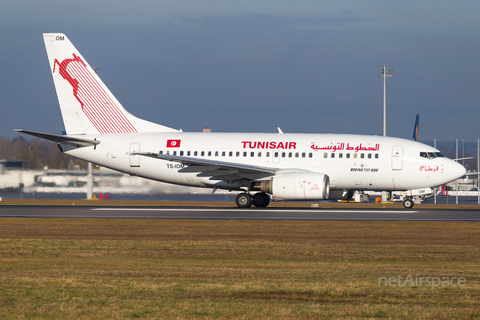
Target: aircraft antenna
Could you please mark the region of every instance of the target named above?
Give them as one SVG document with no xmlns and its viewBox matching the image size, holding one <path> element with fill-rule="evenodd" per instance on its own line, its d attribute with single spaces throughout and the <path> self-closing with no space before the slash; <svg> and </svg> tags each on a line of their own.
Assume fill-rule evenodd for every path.
<svg viewBox="0 0 480 320">
<path fill-rule="evenodd" d="M 387 68 L 385 62 L 384 65 L 381 70 L 380 73 L 379 77 L 383 77 L 384 79 L 384 99 L 383 118 L 383 136 L 386 136 L 386 78 L 388 77 L 392 77 L 392 75 L 393 69 L 388 67 Z"/>
</svg>

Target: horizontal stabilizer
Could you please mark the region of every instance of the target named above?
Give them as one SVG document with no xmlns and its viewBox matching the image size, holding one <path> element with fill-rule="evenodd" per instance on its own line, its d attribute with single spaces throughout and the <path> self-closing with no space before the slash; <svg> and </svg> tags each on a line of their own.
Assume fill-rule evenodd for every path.
<svg viewBox="0 0 480 320">
<path fill-rule="evenodd" d="M 31 131 L 20 129 L 15 129 L 15 131 L 38 137 L 44 139 L 52 141 L 59 143 L 68 143 L 80 146 L 94 146 L 100 144 L 100 141 L 95 139 L 96 140 L 75 137 L 66 135 L 60 135 L 43 133 L 39 132 Z"/>
</svg>

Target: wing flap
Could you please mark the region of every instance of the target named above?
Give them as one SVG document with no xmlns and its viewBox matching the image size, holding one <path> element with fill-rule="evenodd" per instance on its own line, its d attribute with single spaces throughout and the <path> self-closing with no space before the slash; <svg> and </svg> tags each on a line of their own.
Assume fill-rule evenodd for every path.
<svg viewBox="0 0 480 320">
<path fill-rule="evenodd" d="M 227 176 L 232 177 L 232 175 L 236 175 L 240 178 L 255 179 L 275 175 L 277 171 L 272 168 L 243 164 L 234 163 L 222 161 L 213 160 L 170 155 L 145 152 L 138 152 L 131 155 L 138 155 L 158 159 L 181 163 L 189 166 L 178 171 L 181 172 L 200 172 L 201 176 L 213 176 L 221 178 L 223 176 Z"/>
</svg>

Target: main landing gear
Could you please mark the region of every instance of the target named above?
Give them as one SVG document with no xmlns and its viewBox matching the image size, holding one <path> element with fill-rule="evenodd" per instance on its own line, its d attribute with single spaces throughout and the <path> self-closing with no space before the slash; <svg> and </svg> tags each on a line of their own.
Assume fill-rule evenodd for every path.
<svg viewBox="0 0 480 320">
<path fill-rule="evenodd" d="M 247 193 L 241 193 L 237 195 L 236 199 L 236 203 L 238 207 L 243 208 L 247 208 L 252 206 L 253 205 L 256 207 L 267 207 L 270 202 L 270 198 L 267 194 L 263 192 L 259 192 L 252 196 L 251 194 Z"/>
</svg>

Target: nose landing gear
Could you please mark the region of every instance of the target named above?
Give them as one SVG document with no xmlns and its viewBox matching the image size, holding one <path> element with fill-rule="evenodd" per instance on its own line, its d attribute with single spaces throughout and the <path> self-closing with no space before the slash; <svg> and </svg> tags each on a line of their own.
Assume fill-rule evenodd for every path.
<svg viewBox="0 0 480 320">
<path fill-rule="evenodd" d="M 407 199 L 403 201 L 403 206 L 407 209 L 411 209 L 414 205 L 414 201 L 411 199 Z"/>
</svg>

